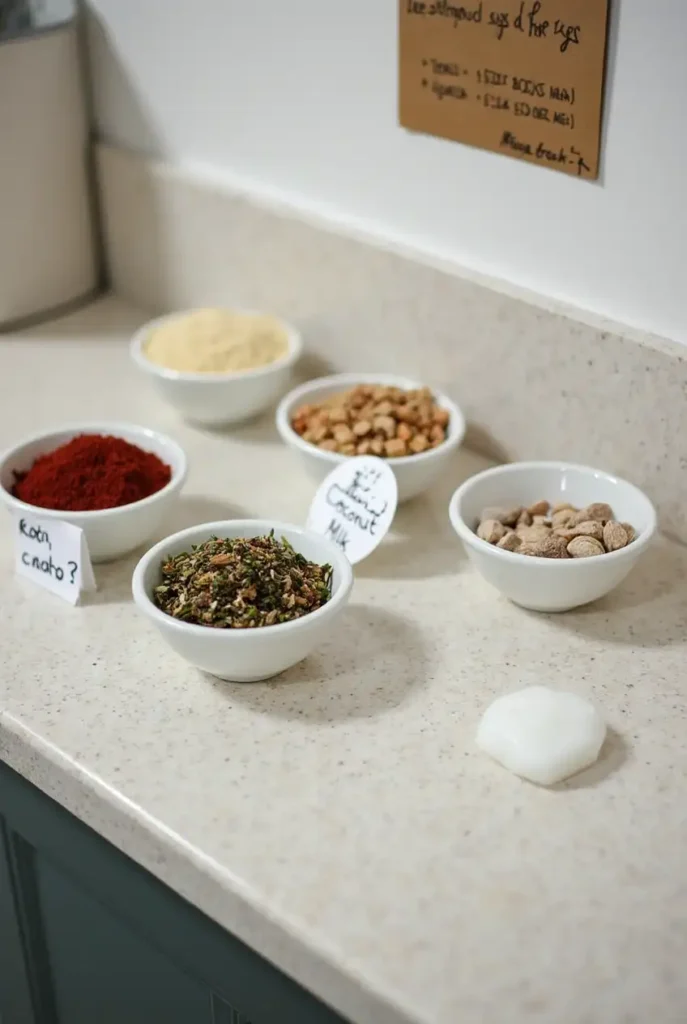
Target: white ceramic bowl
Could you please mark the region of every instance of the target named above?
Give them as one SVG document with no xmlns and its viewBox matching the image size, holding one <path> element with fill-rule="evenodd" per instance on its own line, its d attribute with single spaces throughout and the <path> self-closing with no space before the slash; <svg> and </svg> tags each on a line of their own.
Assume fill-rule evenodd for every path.
<svg viewBox="0 0 687 1024">
<path fill-rule="evenodd" d="M 291 427 L 291 418 L 296 409 L 303 404 L 319 402 L 338 392 L 347 390 L 361 384 L 376 384 L 396 387 L 406 390 L 421 388 L 422 384 L 406 378 L 385 374 L 359 374 L 345 373 L 312 380 L 290 391 L 279 404 L 276 415 L 277 429 L 283 441 L 299 453 L 309 473 L 317 480 L 322 480 L 336 466 L 350 457 L 338 453 L 325 451 L 302 439 Z M 426 491 L 438 477 L 451 454 L 462 442 L 466 427 L 465 420 L 459 407 L 445 395 L 434 391 L 435 400 L 439 406 L 448 410 L 450 418 L 446 441 L 439 446 L 422 453 L 387 460 L 397 479 L 399 503 Z"/>
<path fill-rule="evenodd" d="M 281 395 L 288 386 L 291 370 L 303 351 L 301 335 L 288 324 L 280 322 L 288 337 L 288 352 L 284 357 L 257 369 L 223 373 L 181 372 L 165 368 L 149 360 L 145 354 L 145 343 L 153 330 L 172 320 L 188 315 L 193 310 L 183 310 L 149 321 L 134 334 L 129 352 L 137 367 L 150 377 L 159 392 L 185 419 L 199 424 L 221 426 L 245 420 L 264 411 Z M 244 309 L 236 312 L 252 312 Z"/>
<path fill-rule="evenodd" d="M 254 682 L 272 677 L 301 661 L 331 632 L 349 597 L 353 581 L 352 567 L 339 548 L 323 537 L 300 527 L 267 520 L 236 520 L 203 524 L 178 532 L 157 544 L 141 558 L 134 572 L 132 586 L 134 600 L 140 609 L 152 622 L 175 652 L 195 667 L 226 680 L 238 682 Z M 300 619 L 250 630 L 219 629 L 185 623 L 166 614 L 156 607 L 152 599 L 153 589 L 161 580 L 160 563 L 166 556 L 177 554 L 213 536 L 225 538 L 264 536 L 273 530 L 277 538 L 285 537 L 295 549 L 311 561 L 333 565 L 332 596 L 325 605 Z"/>
<path fill-rule="evenodd" d="M 471 561 L 484 578 L 515 603 L 529 609 L 550 612 L 568 610 L 595 600 L 607 594 L 625 578 L 650 542 L 656 528 L 656 513 L 650 500 L 635 486 L 610 474 L 588 467 L 558 462 L 523 462 L 495 467 L 471 477 L 456 490 L 449 504 L 450 520 Z M 553 503 L 566 501 L 580 508 L 595 502 L 608 502 L 618 520 L 632 524 L 638 536 L 629 546 L 611 553 L 582 559 L 550 559 L 528 556 L 500 549 L 478 538 L 474 530 L 482 510 L 490 506 L 530 505 L 543 498 Z"/>
<path fill-rule="evenodd" d="M 177 499 L 187 474 L 187 461 L 183 449 L 175 442 L 161 433 L 143 427 L 113 422 L 87 422 L 68 425 L 33 435 L 6 451 L 0 458 L 0 498 L 15 513 L 29 512 L 42 518 L 65 521 L 83 529 L 92 562 L 100 562 L 119 558 L 145 543 L 157 530 L 163 519 Z M 142 500 L 110 509 L 78 512 L 46 509 L 28 504 L 14 497 L 11 492 L 14 482 L 14 473 L 28 470 L 37 457 L 54 450 L 79 434 L 98 434 L 116 436 L 155 454 L 172 469 L 171 480 L 164 488 Z"/>
</svg>

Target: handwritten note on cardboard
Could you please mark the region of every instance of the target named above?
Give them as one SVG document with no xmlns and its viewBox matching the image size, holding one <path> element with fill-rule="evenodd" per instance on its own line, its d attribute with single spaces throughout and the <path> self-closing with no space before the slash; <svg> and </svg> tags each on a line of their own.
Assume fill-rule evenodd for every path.
<svg viewBox="0 0 687 1024">
<path fill-rule="evenodd" d="M 442 0 L 400 0 L 399 42 L 400 122 L 404 127 L 495 151 L 587 179 L 598 177 L 608 0 L 474 0 L 464 6 Z"/>
</svg>

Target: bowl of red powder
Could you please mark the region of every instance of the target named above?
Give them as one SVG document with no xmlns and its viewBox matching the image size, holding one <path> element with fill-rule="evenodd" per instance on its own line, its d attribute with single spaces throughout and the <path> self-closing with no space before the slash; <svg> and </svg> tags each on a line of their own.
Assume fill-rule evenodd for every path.
<svg viewBox="0 0 687 1024">
<path fill-rule="evenodd" d="M 84 529 L 92 561 L 106 561 L 127 554 L 151 538 L 176 500 L 185 480 L 188 462 L 182 448 L 168 437 L 153 430 L 128 424 L 108 423 L 87 423 L 70 425 L 33 436 L 5 452 L 0 458 L 0 497 L 16 515 L 27 511 L 45 518 L 65 521 Z"/>
</svg>

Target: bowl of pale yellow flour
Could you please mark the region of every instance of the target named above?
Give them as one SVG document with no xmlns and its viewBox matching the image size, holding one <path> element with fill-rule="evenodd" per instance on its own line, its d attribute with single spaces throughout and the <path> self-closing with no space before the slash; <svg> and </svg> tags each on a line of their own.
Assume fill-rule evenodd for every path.
<svg viewBox="0 0 687 1024">
<path fill-rule="evenodd" d="M 244 420 L 265 410 L 287 389 L 291 370 L 303 350 L 301 336 L 293 327 L 270 315 L 250 311 L 213 308 L 205 308 L 174 313 L 148 322 L 134 336 L 131 343 L 131 356 L 137 367 L 150 377 L 163 397 L 188 420 L 210 425 L 221 425 Z"/>
</svg>

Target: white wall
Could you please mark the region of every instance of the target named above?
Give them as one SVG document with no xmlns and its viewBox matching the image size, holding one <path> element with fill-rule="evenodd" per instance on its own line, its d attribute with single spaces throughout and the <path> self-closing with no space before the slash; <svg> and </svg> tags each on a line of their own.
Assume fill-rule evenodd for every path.
<svg viewBox="0 0 687 1024">
<path fill-rule="evenodd" d="M 687 343 L 687 208 L 684 197 L 687 174 L 687 3 L 683 0 L 614 0 L 602 178 L 594 184 L 454 143 L 408 133 L 396 124 L 396 0 L 153 0 L 89 0 L 92 11 L 90 33 L 97 123 L 105 138 L 225 177 L 228 182 L 286 198 L 297 205 L 626 323 Z"/>
</svg>

